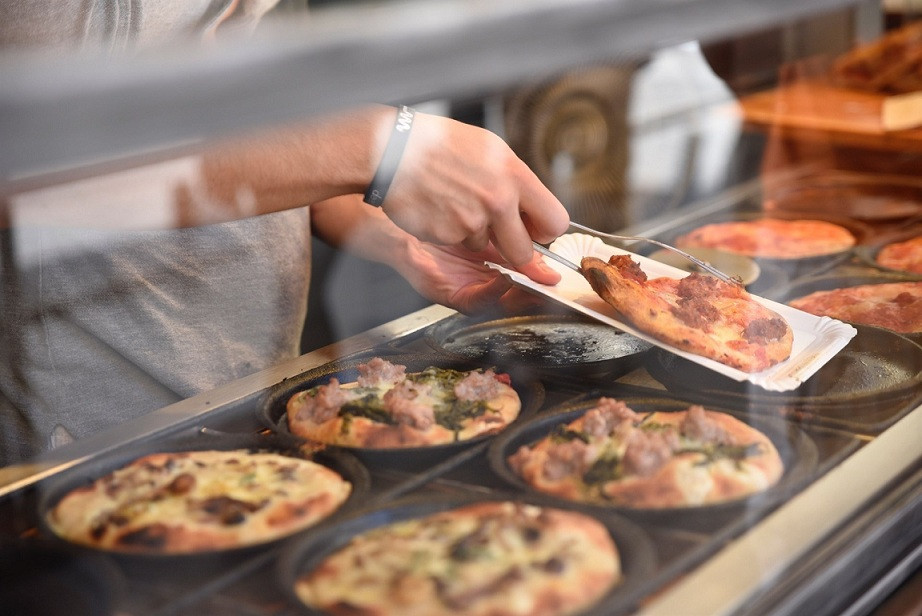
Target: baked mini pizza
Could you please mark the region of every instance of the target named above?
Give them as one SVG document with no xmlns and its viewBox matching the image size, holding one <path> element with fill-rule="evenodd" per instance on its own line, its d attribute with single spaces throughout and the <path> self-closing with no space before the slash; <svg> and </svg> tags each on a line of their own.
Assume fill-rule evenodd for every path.
<svg viewBox="0 0 922 616">
<path fill-rule="evenodd" d="M 913 273 L 922 274 L 922 234 L 907 240 L 890 243 L 881 248 L 876 257 L 876 263 L 887 268 Z"/>
<path fill-rule="evenodd" d="M 510 384 L 509 375 L 496 373 L 493 369 L 463 371 L 434 367 L 413 373 L 406 373 L 406 366 L 392 363 L 379 357 L 358 366 L 359 376 L 355 382 L 341 383 L 334 377 L 326 384 L 296 393 L 287 402 L 287 422 L 291 432 L 306 439 L 332 445 L 367 448 L 394 448 L 428 446 L 466 440 L 500 431 L 517 417 L 521 408 L 520 398 Z"/>
<path fill-rule="evenodd" d="M 637 263 L 628 255 L 613 255 L 607 263 L 595 257 L 584 257 L 581 262 L 581 271 L 597 294 L 615 309 L 626 323 L 655 338 L 685 351 L 706 357 L 748 373 L 762 371 L 788 358 L 792 350 L 793 334 L 791 327 L 782 316 L 757 302 L 742 287 L 722 281 L 712 276 L 694 273 L 680 279 L 664 277 L 649 279 Z"/>
<path fill-rule="evenodd" d="M 560 425 L 547 436 L 532 444 L 523 446 L 508 458 L 509 467 L 534 489 L 574 501 L 638 508 L 659 509 L 706 505 L 739 499 L 765 490 L 778 482 L 783 473 L 783 463 L 772 441 L 761 432 L 729 415 L 696 406 L 680 411 L 643 413 L 632 410 L 624 402 L 602 397 L 595 406 L 570 423 Z"/>
<path fill-rule="evenodd" d="M 334 615 L 365 616 L 457 616 L 547 616 L 577 613 L 599 600 L 621 577 L 619 553 L 606 527 L 593 518 L 577 512 L 505 501 L 479 503 L 381 526 L 358 535 L 296 581 L 295 592 L 306 605 Z"/>
<path fill-rule="evenodd" d="M 856 238 L 848 229 L 830 222 L 815 220 L 792 220 L 764 218 L 750 221 L 730 221 L 705 225 L 676 239 L 675 244 L 681 248 L 711 248 L 746 256 L 779 259 L 798 259 L 842 253 L 856 245 Z"/>
<path fill-rule="evenodd" d="M 815 292 L 788 302 L 791 306 L 818 316 L 825 316 L 855 323 L 882 327 L 900 333 L 915 333 L 922 332 L 922 282 L 896 282 L 890 283 L 859 285 Z"/>
<path fill-rule="evenodd" d="M 351 492 L 351 484 L 330 468 L 309 460 L 272 453 L 258 453 L 245 450 L 219 451 L 210 450 L 150 454 L 135 460 L 85 486 L 76 488 L 64 495 L 48 514 L 47 523 L 57 535 L 72 542 L 102 549 L 136 553 L 181 554 L 238 548 L 267 542 L 309 527 L 329 515 L 343 504 Z"/>
</svg>

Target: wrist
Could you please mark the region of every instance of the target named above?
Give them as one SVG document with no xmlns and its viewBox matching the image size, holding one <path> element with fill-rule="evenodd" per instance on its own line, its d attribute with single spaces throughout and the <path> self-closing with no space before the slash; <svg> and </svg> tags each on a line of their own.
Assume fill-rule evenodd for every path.
<svg viewBox="0 0 922 616">
<path fill-rule="evenodd" d="M 370 182 L 364 193 L 363 201 L 370 205 L 378 207 L 382 206 L 399 167 L 408 141 L 416 112 L 406 105 L 402 105 L 397 108 L 396 118 L 377 166 Z"/>
</svg>

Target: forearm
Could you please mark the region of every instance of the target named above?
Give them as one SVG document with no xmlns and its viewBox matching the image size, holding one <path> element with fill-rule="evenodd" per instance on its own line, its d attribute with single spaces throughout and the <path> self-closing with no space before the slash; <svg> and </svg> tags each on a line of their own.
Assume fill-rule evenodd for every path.
<svg viewBox="0 0 922 616">
<path fill-rule="evenodd" d="M 258 215 L 310 204 L 337 196 L 364 192 L 374 172 L 393 122 L 394 109 L 382 106 L 372 106 L 334 116 L 321 118 L 306 125 L 289 127 L 250 139 L 235 141 L 206 151 L 201 158 L 201 187 L 211 204 L 226 204 L 228 217 L 233 218 L 235 213 Z M 204 208 L 204 220 L 196 220 L 197 225 L 209 221 L 210 208 Z"/>
<path fill-rule="evenodd" d="M 141 229 L 187 227 L 239 219 L 299 207 L 337 195 L 363 192 L 370 181 L 393 123 L 394 109 L 382 106 L 369 107 L 252 137 L 199 148 L 196 152 L 165 161 L 97 175 L 93 177 L 12 194 L 6 202 L 0 202 L 0 225 L 8 215 L 10 224 Z"/>
</svg>

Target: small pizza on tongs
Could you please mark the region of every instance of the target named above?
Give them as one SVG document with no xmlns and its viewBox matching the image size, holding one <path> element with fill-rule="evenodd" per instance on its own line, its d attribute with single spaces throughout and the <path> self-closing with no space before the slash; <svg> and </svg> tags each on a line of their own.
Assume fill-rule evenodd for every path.
<svg viewBox="0 0 922 616">
<path fill-rule="evenodd" d="M 581 271 L 595 292 L 618 312 L 623 321 L 647 335 L 685 351 L 706 357 L 748 373 L 760 372 L 785 360 L 790 356 L 793 343 L 793 329 L 782 316 L 758 302 L 741 287 L 704 274 L 693 273 L 681 279 L 665 277 L 649 279 L 638 263 L 628 255 L 614 255 L 606 262 L 594 257 L 584 257 L 581 262 Z"/>
</svg>

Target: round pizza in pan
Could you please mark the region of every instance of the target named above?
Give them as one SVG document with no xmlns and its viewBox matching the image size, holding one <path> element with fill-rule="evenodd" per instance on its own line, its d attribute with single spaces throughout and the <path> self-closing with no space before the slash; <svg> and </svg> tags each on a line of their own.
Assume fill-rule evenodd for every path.
<svg viewBox="0 0 922 616">
<path fill-rule="evenodd" d="M 243 449 L 168 452 L 145 455 L 83 486 L 77 487 L 66 493 L 47 514 L 47 523 L 54 533 L 68 541 L 97 548 L 130 553 L 163 554 L 197 553 L 251 546 L 283 537 L 308 527 L 331 514 L 343 504 L 351 493 L 352 485 L 334 470 L 310 460 L 269 452 L 254 452 Z"/>
<path fill-rule="evenodd" d="M 782 316 L 754 300 L 742 287 L 722 281 L 712 276 L 694 273 L 680 279 L 664 277 L 649 279 L 638 263 L 628 255 L 614 255 L 606 262 L 594 257 L 584 257 L 581 262 L 581 270 L 595 292 L 618 312 L 628 324 L 653 337 L 683 350 L 703 356 L 748 373 L 760 372 L 789 358 L 793 345 L 793 330 Z"/>
<path fill-rule="evenodd" d="M 922 332 L 922 281 L 897 282 L 861 285 L 817 291 L 805 296 L 793 299 L 787 303 L 791 306 L 818 316 L 825 316 L 855 323 L 882 327 L 900 333 L 909 334 Z"/>
<path fill-rule="evenodd" d="M 878 265 L 891 269 L 922 274 L 922 234 L 903 241 L 894 242 L 883 246 L 877 254 L 875 260 Z"/>
<path fill-rule="evenodd" d="M 355 382 L 341 383 L 334 377 L 327 383 L 294 394 L 287 402 L 286 411 L 289 430 L 300 437 L 325 444 L 366 448 L 397 448 L 436 445 L 462 441 L 497 432 L 516 419 L 521 409 L 521 401 L 508 376 L 490 369 L 458 370 L 431 366 L 420 372 L 406 373 L 406 367 L 377 357 L 358 366 L 359 375 Z"/>
<path fill-rule="evenodd" d="M 635 508 L 658 509 L 708 505 L 735 500 L 761 492 L 776 484 L 784 472 L 783 462 L 775 446 L 766 435 L 732 416 L 695 405 L 679 411 L 635 412 L 622 401 L 602 397 L 595 406 L 568 423 L 560 423 L 546 436 L 533 443 L 521 447 L 507 459 L 509 467 L 530 486 L 539 491 L 575 501 Z"/>
<path fill-rule="evenodd" d="M 712 248 L 746 256 L 779 259 L 798 259 L 836 254 L 851 249 L 856 243 L 856 237 L 845 227 L 827 221 L 803 219 L 792 220 L 768 218 L 746 221 L 731 221 L 707 224 L 677 238 L 674 243 L 681 248 Z"/>
<path fill-rule="evenodd" d="M 607 528 L 600 521 L 580 512 L 508 501 L 486 501 L 389 523 L 358 534 L 295 581 L 295 593 L 306 605 L 332 615 L 395 616 L 553 616 L 578 613 L 595 603 L 622 578 L 619 552 Z"/>
</svg>

